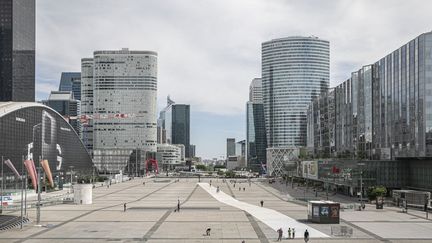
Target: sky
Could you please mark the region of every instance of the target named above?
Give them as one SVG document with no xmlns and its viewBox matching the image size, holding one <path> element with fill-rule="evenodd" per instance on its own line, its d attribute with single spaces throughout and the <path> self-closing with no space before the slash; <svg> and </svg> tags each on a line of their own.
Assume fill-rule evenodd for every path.
<svg viewBox="0 0 432 243">
<path fill-rule="evenodd" d="M 231 137 L 241 140 L 246 138 L 245 108 L 251 79 L 261 76 L 261 43 L 276 38 L 291 36 L 315 36 L 330 41 L 330 87 L 334 86 L 349 78 L 351 73 L 365 65 L 373 63 L 422 33 L 432 31 L 432 0 L 334 0 L 328 1 L 314 0 L 89 0 L 38 0 L 36 23 L 36 96 L 38 100 L 46 99 L 50 91 L 58 89 L 61 72 L 80 71 L 80 58 L 91 57 L 94 50 L 117 50 L 123 48 L 134 50 L 150 50 L 158 52 L 158 108 L 163 109 L 168 94 L 176 103 L 191 104 L 191 143 L 196 145 L 197 156 L 205 158 L 218 158 L 226 154 L 226 138 Z"/>
</svg>

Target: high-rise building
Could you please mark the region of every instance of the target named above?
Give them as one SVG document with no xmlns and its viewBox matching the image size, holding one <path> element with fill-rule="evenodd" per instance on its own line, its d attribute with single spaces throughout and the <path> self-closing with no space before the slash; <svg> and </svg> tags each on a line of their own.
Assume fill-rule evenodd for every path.
<svg viewBox="0 0 432 243">
<path fill-rule="evenodd" d="M 35 102 L 35 0 L 1 0 L 0 3 L 0 101 L 24 101 Z"/>
<path fill-rule="evenodd" d="M 75 99 L 71 91 L 51 91 L 48 100 L 43 101 L 44 104 L 50 107 L 64 117 L 71 125 L 79 136 L 81 129 L 79 120 L 80 108 L 80 101 Z"/>
<path fill-rule="evenodd" d="M 157 132 L 158 136 L 157 141 L 162 144 L 166 143 L 171 144 L 183 144 L 185 147 L 185 155 L 187 158 L 191 158 L 190 147 L 190 105 L 182 104 L 176 104 L 168 95 L 167 100 L 167 106 L 161 111 L 157 122 L 158 126 Z"/>
<path fill-rule="evenodd" d="M 94 62 L 93 58 L 82 58 L 81 61 L 81 114 L 81 132 L 80 136 L 83 143 L 89 152 L 92 153 L 93 147 L 93 85 L 93 70 Z"/>
<path fill-rule="evenodd" d="M 235 145 L 236 143 L 235 138 L 227 138 L 227 142 L 226 147 L 227 154 L 226 157 L 228 158 L 230 156 L 235 156 L 236 154 L 236 145 Z"/>
<path fill-rule="evenodd" d="M 258 172 L 261 171 L 262 165 L 266 165 L 266 146 L 267 148 L 266 135 L 264 113 L 263 101 L 262 92 L 262 81 L 259 77 L 252 80 L 250 87 L 249 100 L 246 105 L 246 129 L 247 127 L 246 136 L 246 156 L 247 166 L 251 169 Z"/>
<path fill-rule="evenodd" d="M 195 158 L 196 156 L 196 145 L 192 145 L 191 143 L 190 147 L 190 151 L 189 154 L 191 158 Z"/>
<path fill-rule="evenodd" d="M 262 43 L 262 75 L 263 97 L 265 119 L 268 147 L 293 147 L 306 146 L 306 115 L 308 106 L 312 99 L 328 89 L 329 85 L 329 42 L 315 37 L 288 37 L 273 40 Z"/>
<path fill-rule="evenodd" d="M 59 91 L 72 91 L 73 93 L 74 99 L 79 100 L 81 100 L 81 73 L 79 72 L 62 72 L 59 87 Z"/>
<path fill-rule="evenodd" d="M 165 115 L 165 127 L 166 133 L 167 143 L 172 144 L 183 144 L 185 147 L 185 156 L 190 159 L 190 106 L 183 104 L 172 104 L 167 108 Z"/>
<path fill-rule="evenodd" d="M 249 89 L 249 101 L 252 102 L 257 103 L 261 103 L 263 102 L 262 87 L 262 79 L 260 78 L 254 78 L 251 83 Z"/>
<path fill-rule="evenodd" d="M 118 51 L 94 51 L 93 76 L 93 152 L 95 165 L 102 171 L 110 171 L 127 170 L 126 166 L 133 160 L 138 159 L 136 171 L 142 170 L 145 160 L 150 157 L 155 158 L 156 154 L 156 104 L 157 82 L 157 53 L 152 51 L 131 51 L 126 48 Z M 86 76 L 82 73 L 83 84 Z"/>
</svg>

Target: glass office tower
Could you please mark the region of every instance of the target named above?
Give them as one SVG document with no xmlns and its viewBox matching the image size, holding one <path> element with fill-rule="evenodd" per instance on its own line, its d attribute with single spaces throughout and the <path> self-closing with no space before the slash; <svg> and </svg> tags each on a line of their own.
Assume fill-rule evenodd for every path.
<svg viewBox="0 0 432 243">
<path fill-rule="evenodd" d="M 288 37 L 273 40 L 262 43 L 262 75 L 263 97 L 265 119 L 268 147 L 291 147 L 306 146 L 306 115 L 308 106 L 312 99 L 328 89 L 329 85 L 329 42 L 315 37 Z"/>
<path fill-rule="evenodd" d="M 24 101 L 35 102 L 35 0 L 0 0 L 0 101 Z"/>
</svg>

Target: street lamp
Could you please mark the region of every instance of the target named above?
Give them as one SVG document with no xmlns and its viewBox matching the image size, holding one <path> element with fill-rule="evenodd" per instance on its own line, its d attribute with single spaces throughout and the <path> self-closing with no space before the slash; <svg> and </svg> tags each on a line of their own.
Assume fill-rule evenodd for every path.
<svg viewBox="0 0 432 243">
<path fill-rule="evenodd" d="M 360 211 L 362 210 L 363 206 L 363 186 L 362 175 L 363 171 L 364 170 L 360 169 L 360 198 L 361 202 Z M 359 166 L 363 166 L 366 164 L 364 163 L 357 163 L 358 166 L 361 167 Z"/>
</svg>

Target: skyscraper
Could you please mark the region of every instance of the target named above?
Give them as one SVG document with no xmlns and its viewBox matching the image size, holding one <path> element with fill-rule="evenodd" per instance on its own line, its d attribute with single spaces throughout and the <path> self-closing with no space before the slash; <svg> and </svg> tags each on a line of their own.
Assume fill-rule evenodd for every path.
<svg viewBox="0 0 432 243">
<path fill-rule="evenodd" d="M 160 113 L 158 121 L 158 143 L 179 144 L 184 145 L 185 149 L 185 155 L 188 159 L 192 157 L 190 147 L 190 105 L 182 104 L 176 104 L 168 95 L 167 100 L 167 105 Z"/>
<path fill-rule="evenodd" d="M 273 40 L 262 43 L 262 81 L 265 119 L 268 147 L 291 147 L 306 146 L 306 115 L 308 106 L 312 99 L 317 96 L 322 92 L 328 89 L 329 85 L 329 42 L 315 37 L 288 37 Z"/>
<path fill-rule="evenodd" d="M 251 83 L 249 87 L 249 101 L 252 102 L 257 103 L 261 103 L 263 102 L 262 87 L 262 79 L 260 78 L 254 78 Z"/>
<path fill-rule="evenodd" d="M 93 146 L 94 162 L 99 169 L 107 171 L 117 171 L 121 169 L 125 170 L 131 158 L 140 160 L 134 163 L 139 167 L 135 170 L 141 170 L 146 158 L 156 156 L 156 135 L 157 131 L 156 122 L 157 65 L 157 53 L 152 51 L 131 51 L 126 48 L 119 51 L 94 51 L 93 96 L 93 129 Z"/>
<path fill-rule="evenodd" d="M 89 152 L 91 153 L 93 149 L 93 97 L 93 70 L 94 62 L 93 58 L 82 58 L 81 61 L 81 130 L 82 128 L 80 136 L 83 142 Z"/>
<path fill-rule="evenodd" d="M 0 101 L 22 101 L 35 102 L 35 0 L 0 0 Z"/>
<path fill-rule="evenodd" d="M 263 103 L 262 90 L 262 81 L 259 77 L 252 80 L 249 90 L 249 100 L 246 106 L 246 129 L 247 127 L 246 136 L 246 156 L 247 166 L 251 169 L 255 171 L 261 171 L 261 165 L 266 165 L 266 146 L 267 148 L 266 135 Z"/>
<path fill-rule="evenodd" d="M 73 93 L 74 99 L 79 100 L 81 100 L 81 73 L 79 72 L 62 72 L 59 87 L 59 91 L 72 91 Z"/>
<path fill-rule="evenodd" d="M 173 104 L 169 106 L 166 112 L 165 124 L 167 143 L 172 144 L 183 144 L 185 147 L 185 156 L 190 159 L 190 106 L 183 104 Z"/>
<path fill-rule="evenodd" d="M 236 145 L 235 138 L 227 138 L 226 150 L 227 152 L 227 159 L 230 156 L 235 156 L 236 154 Z"/>
<path fill-rule="evenodd" d="M 290 164 L 293 165 L 298 156 L 300 147 L 306 146 L 307 136 L 307 112 L 308 106 L 312 99 L 328 89 L 329 85 L 329 42 L 315 37 L 288 37 L 273 40 L 262 43 L 262 66 L 263 98 L 267 143 L 266 157 L 268 174 L 277 176 L 282 173 L 284 165 Z"/>
</svg>

